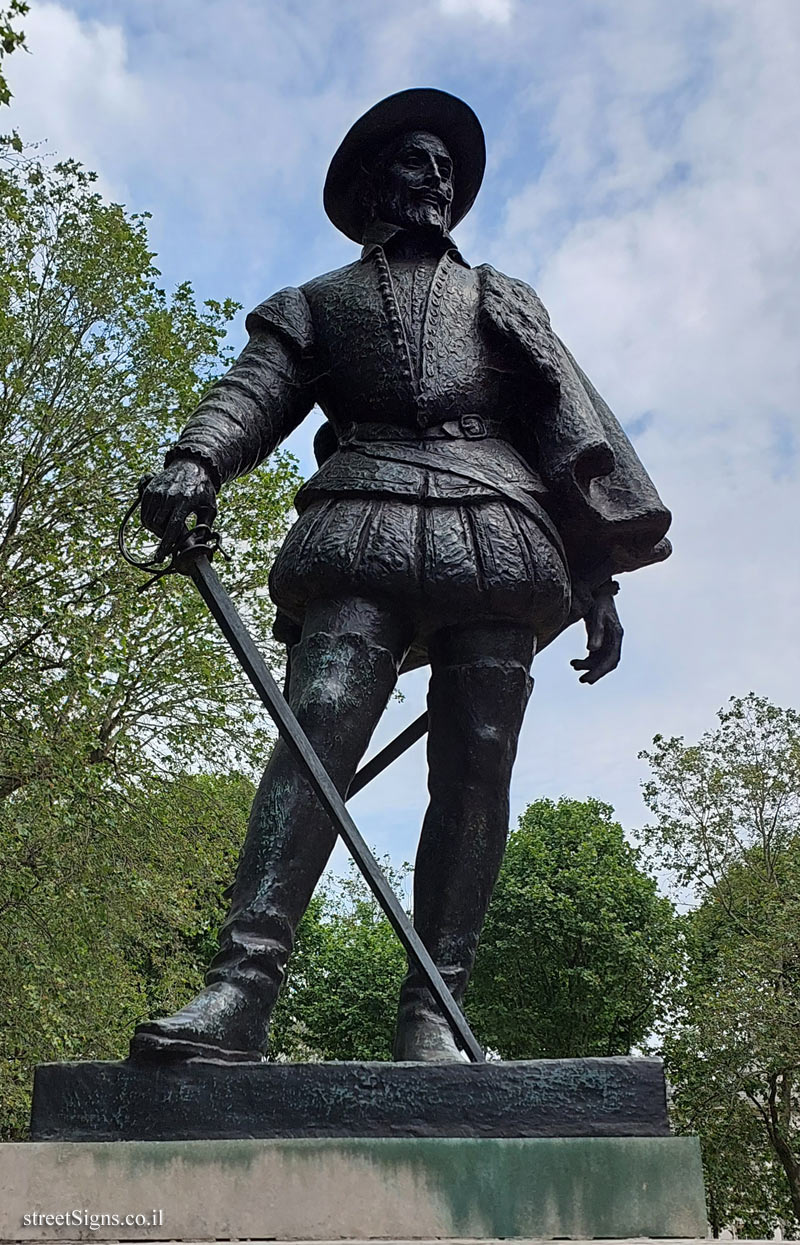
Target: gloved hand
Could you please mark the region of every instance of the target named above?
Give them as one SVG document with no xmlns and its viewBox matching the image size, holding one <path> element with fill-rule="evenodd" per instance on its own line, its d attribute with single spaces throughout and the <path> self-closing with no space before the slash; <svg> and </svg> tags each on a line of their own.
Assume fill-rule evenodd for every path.
<svg viewBox="0 0 800 1245">
<path fill-rule="evenodd" d="M 144 526 L 161 538 L 154 557 L 156 561 L 162 561 L 170 555 L 186 531 L 186 521 L 193 513 L 198 523 L 213 527 L 217 511 L 215 487 L 207 469 L 196 459 L 176 459 L 151 479 L 142 493 L 141 504 L 141 521 Z"/>
</svg>

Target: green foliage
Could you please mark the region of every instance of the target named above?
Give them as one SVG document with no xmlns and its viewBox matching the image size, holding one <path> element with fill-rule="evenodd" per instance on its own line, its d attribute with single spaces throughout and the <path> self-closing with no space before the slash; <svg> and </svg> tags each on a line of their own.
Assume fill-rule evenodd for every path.
<svg viewBox="0 0 800 1245">
<path fill-rule="evenodd" d="M 186 945 L 177 960 L 171 953 L 180 931 L 193 933 L 187 910 L 230 876 L 230 858 L 243 834 L 244 789 L 235 781 L 210 788 L 200 774 L 260 769 L 272 745 L 267 723 L 195 590 L 184 580 L 167 580 L 141 595 L 141 576 L 122 563 L 115 549 L 115 529 L 144 469 L 153 469 L 204 391 L 229 360 L 222 340 L 236 304 L 210 301 L 199 308 L 188 283 L 168 295 L 159 285 L 143 216 L 133 216 L 96 194 L 93 176 L 71 160 L 52 166 L 13 152 L 0 170 L 0 248 L 5 262 L 0 292 L 0 802 L 0 920 L 6 953 L 0 974 L 10 1055 L 0 1087 L 0 1128 L 20 1129 L 32 1062 L 69 1053 L 123 1054 L 132 1025 L 168 998 L 174 1004 L 199 982 L 199 961 Z M 222 574 L 264 649 L 274 655 L 266 577 L 299 479 L 291 458 L 280 456 L 224 494 L 220 523 L 236 559 Z M 183 864 L 167 843 L 172 834 L 199 861 Z M 189 807 L 195 810 L 191 833 L 180 830 Z M 204 922 L 215 922 L 214 906 L 205 900 Z M 205 799 L 210 822 L 197 813 Z"/>
<path fill-rule="evenodd" d="M 23 17 L 29 10 L 29 5 L 22 0 L 10 0 L 7 6 L 0 8 L 0 106 L 8 105 L 12 97 L 8 84 L 2 69 L 2 62 L 5 56 L 9 55 L 19 48 L 24 48 L 24 35 L 17 25 L 17 20 Z"/>
<path fill-rule="evenodd" d="M 5 1010 L 0 1035 L 0 1136 L 24 1136 L 29 1116 L 32 1067 L 47 1060 L 124 1057 L 135 1024 L 146 1017 L 175 1010 L 201 986 L 209 935 L 222 917 L 221 892 L 232 876 L 254 788 L 246 778 L 184 777 L 140 788 L 132 784 L 111 786 L 91 769 L 59 795 L 46 833 L 36 825 L 37 854 L 20 856 L 0 873 L 0 922 L 3 932 L 2 990 Z M 32 841 L 39 812 L 37 784 L 32 784 L 0 813 L 0 838 L 5 852 Z"/>
<path fill-rule="evenodd" d="M 512 835 L 494 899 L 489 912 L 467 1001 L 467 1012 L 479 1038 L 504 1058 L 625 1053 L 648 1034 L 656 1018 L 662 981 L 672 961 L 674 919 L 671 904 L 657 894 L 655 882 L 640 870 L 637 852 L 627 843 L 606 804 L 564 800 L 557 805 L 541 800 L 530 806 Z M 273 1027 L 272 1052 L 277 1058 L 388 1059 L 391 1055 L 398 992 L 406 964 L 399 943 L 363 884 L 353 877 L 340 888 L 332 887 L 316 898 L 298 932 L 298 942 Z M 393 879 L 396 888 L 405 881 L 402 874 Z"/>
<path fill-rule="evenodd" d="M 561 799 L 557 804 L 545 799 L 530 804 L 510 838 L 498 884 L 490 907 L 467 1000 L 468 1013 L 483 1041 L 506 1059 L 624 1054 L 647 1037 L 659 1014 L 659 1000 L 674 950 L 674 917 L 671 903 L 658 894 L 655 881 L 642 870 L 638 852 L 627 841 L 609 806 L 595 800 L 580 801 Z"/>
<path fill-rule="evenodd" d="M 673 1090 L 673 1115 L 680 1130 L 700 1133 L 703 1147 L 710 1217 L 716 1228 L 735 1225 L 743 1235 L 768 1236 L 779 1225 L 787 1237 L 800 1231 L 800 729 L 800 715 L 750 693 L 719 712 L 719 727 L 691 746 L 682 739 L 657 737 L 647 757 L 654 773 L 644 792 L 656 821 L 642 833 L 655 860 L 701 901 L 683 920 L 683 973 L 675 982 L 672 1001 L 675 1017 L 664 1044 Z"/>
<path fill-rule="evenodd" d="M 5 450 L 0 470 L 0 683 L 5 715 L 0 742 L 0 789 L 8 791 L 68 753 L 128 774 L 155 749 L 167 773 L 228 753 L 239 766 L 249 759 L 254 743 L 252 702 L 199 598 L 180 583 L 165 582 L 142 598 L 138 575 L 120 562 L 113 544 L 116 525 L 144 467 L 155 465 L 211 380 L 227 360 L 221 341 L 235 304 L 207 302 L 199 311 L 188 283 L 168 297 L 157 285 L 143 217 L 128 217 L 120 206 L 105 204 L 93 190 L 92 177 L 71 161 L 49 168 L 20 160 L 12 174 L 0 173 L 0 246 L 7 264 L 0 293 L 0 432 Z M 258 637 L 268 645 L 271 606 L 264 592 L 266 572 L 298 479 L 291 461 L 283 457 L 269 471 L 239 482 L 225 502 L 224 529 L 238 556 L 227 579 L 236 597 L 246 603 Z"/>
<path fill-rule="evenodd" d="M 272 1057 L 287 1059 L 388 1060 L 391 1056 L 399 989 L 405 970 L 405 956 L 396 937 L 361 878 L 351 869 L 350 877 L 318 893 L 299 928 L 287 982 L 277 1007 L 272 1028 L 270 1050 Z M 384 861 L 384 868 L 396 890 L 401 889 L 407 871 L 396 873 Z"/>
</svg>

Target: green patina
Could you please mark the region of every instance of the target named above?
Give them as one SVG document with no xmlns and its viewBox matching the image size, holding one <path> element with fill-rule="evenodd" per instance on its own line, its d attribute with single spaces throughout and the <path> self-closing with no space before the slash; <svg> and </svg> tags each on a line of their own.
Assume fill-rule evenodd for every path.
<svg viewBox="0 0 800 1245">
<path fill-rule="evenodd" d="M 313 1170 L 321 1170 L 333 1159 L 365 1169 L 380 1169 L 379 1186 L 390 1187 L 395 1180 L 412 1181 L 421 1205 L 429 1204 L 452 1236 L 469 1237 L 692 1237 L 705 1236 L 706 1220 L 698 1141 L 694 1138 L 655 1138 L 435 1139 L 430 1138 L 237 1140 L 87 1143 L 48 1143 L 48 1149 L 59 1151 L 59 1161 L 69 1161 L 70 1154 L 90 1148 L 99 1166 L 115 1168 L 115 1182 L 124 1179 L 124 1173 L 163 1172 L 175 1163 L 242 1173 L 270 1151 L 289 1168 L 300 1164 L 307 1172 L 302 1182 L 313 1185 Z"/>
<path fill-rule="evenodd" d="M 348 1151 L 362 1162 L 380 1166 L 387 1184 L 398 1169 L 409 1169 L 416 1183 L 438 1204 L 446 1206 L 452 1235 L 469 1237 L 560 1236 L 588 1237 L 661 1236 L 705 1236 L 706 1224 L 699 1146 L 695 1138 L 407 1139 L 356 1140 L 348 1144 Z"/>
</svg>

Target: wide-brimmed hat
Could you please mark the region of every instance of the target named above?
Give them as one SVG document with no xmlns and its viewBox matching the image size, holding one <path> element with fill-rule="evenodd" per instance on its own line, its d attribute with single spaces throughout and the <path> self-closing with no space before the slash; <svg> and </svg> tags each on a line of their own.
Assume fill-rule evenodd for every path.
<svg viewBox="0 0 800 1245">
<path fill-rule="evenodd" d="M 385 145 L 405 132 L 424 131 L 434 134 L 445 144 L 453 160 L 454 197 L 451 207 L 451 227 L 455 226 L 468 212 L 477 194 L 483 177 L 486 156 L 484 134 L 477 116 L 465 102 L 449 93 L 433 88 L 413 88 L 389 96 L 371 108 L 348 131 L 332 159 L 325 182 L 323 197 L 325 211 L 336 227 L 357 243 L 362 241 L 364 223 L 364 170 Z"/>
</svg>

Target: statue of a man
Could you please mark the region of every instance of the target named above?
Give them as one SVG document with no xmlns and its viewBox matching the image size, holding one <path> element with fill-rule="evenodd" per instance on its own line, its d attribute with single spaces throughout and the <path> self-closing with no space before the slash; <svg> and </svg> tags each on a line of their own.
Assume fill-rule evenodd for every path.
<svg viewBox="0 0 800 1245">
<path fill-rule="evenodd" d="M 611 576 L 667 557 L 669 515 L 615 417 L 553 332 L 545 309 L 532 288 L 485 265 L 470 267 L 449 235 L 476 197 L 486 163 L 483 132 L 471 108 L 446 92 L 417 88 L 391 96 L 367 112 L 350 130 L 332 160 L 323 197 L 329 218 L 364 249 L 354 263 L 269 298 L 247 317 L 250 340 L 229 373 L 208 392 L 143 497 L 142 518 L 169 551 L 191 515 L 213 524 L 220 486 L 257 466 L 318 404 L 328 419 L 315 443 L 322 466 L 297 495 L 298 515 L 271 570 L 270 589 L 291 657 L 288 700 L 339 791 L 345 793 L 403 667 L 429 662 L 429 792 L 414 876 L 414 924 L 457 1001 L 462 1001 L 508 832 L 510 775 L 528 697 L 533 655 L 573 620 L 585 619 L 589 656 L 573 663 L 591 684 L 618 665 L 622 638 Z M 259 787 L 219 943 L 202 992 L 176 1014 L 139 1026 L 131 1047 L 135 1058 L 260 1058 L 296 928 L 334 845 L 336 831 L 282 742 L 278 742 Z M 402 984 L 394 1054 L 397 1060 L 438 1061 L 462 1058 L 447 1023 L 413 967 Z"/>
</svg>

